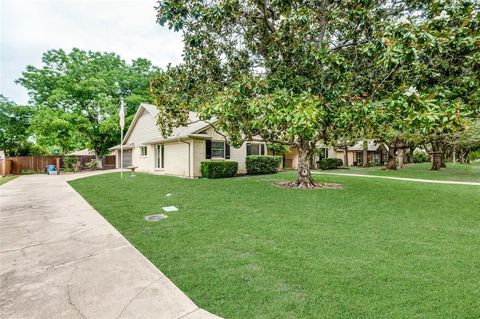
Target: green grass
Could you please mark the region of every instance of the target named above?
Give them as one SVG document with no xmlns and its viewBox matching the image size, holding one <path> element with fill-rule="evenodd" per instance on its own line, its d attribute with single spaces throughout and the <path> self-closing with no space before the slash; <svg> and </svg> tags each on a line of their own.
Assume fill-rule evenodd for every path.
<svg viewBox="0 0 480 319">
<path fill-rule="evenodd" d="M 0 185 L 2 185 L 12 180 L 18 176 L 9 175 L 11 176 L 0 177 Z"/>
<path fill-rule="evenodd" d="M 452 318 L 480 318 L 480 187 L 474 186 L 429 184 L 377 179 L 368 180 L 344 176 L 315 176 L 323 181 L 343 183 L 344 190 L 292 190 L 273 187 L 272 183 L 293 179 L 294 172 L 272 175 L 214 180 L 191 180 L 142 174 L 120 180 L 118 173 L 100 175 L 72 181 L 71 185 L 81 194 L 115 227 L 199 306 L 226 318 Z M 171 213 L 167 219 L 155 223 L 144 221 L 143 216 L 162 212 L 161 206 L 176 205 L 180 211 Z"/>
<path fill-rule="evenodd" d="M 480 163 L 470 164 L 447 163 L 447 168 L 443 168 L 438 171 L 434 171 L 430 170 L 432 164 L 428 163 L 423 163 L 419 164 L 406 164 L 403 169 L 393 170 L 386 170 L 381 167 L 370 167 L 366 168 L 358 167 L 351 167 L 348 169 L 329 170 L 325 172 L 337 173 L 356 174 L 368 175 L 413 178 L 436 180 L 459 181 L 480 182 Z"/>
</svg>

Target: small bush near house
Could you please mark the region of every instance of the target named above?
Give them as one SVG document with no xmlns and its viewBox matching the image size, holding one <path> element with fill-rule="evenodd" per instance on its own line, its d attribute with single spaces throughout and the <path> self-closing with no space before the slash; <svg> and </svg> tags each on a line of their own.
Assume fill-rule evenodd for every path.
<svg viewBox="0 0 480 319">
<path fill-rule="evenodd" d="M 201 164 L 201 171 L 202 177 L 213 179 L 217 178 L 221 178 L 232 177 L 236 175 L 238 168 L 238 162 L 234 161 L 202 161 Z"/>
<path fill-rule="evenodd" d="M 74 171 L 74 166 L 76 159 L 76 157 L 72 156 L 65 156 L 63 160 L 64 171 L 66 172 L 70 172 Z"/>
<path fill-rule="evenodd" d="M 429 159 L 426 153 L 422 151 L 415 151 L 413 155 L 413 162 L 415 163 L 419 163 L 428 162 L 429 160 Z"/>
<path fill-rule="evenodd" d="M 323 170 L 331 169 L 335 169 L 342 166 L 343 164 L 343 163 L 342 159 L 334 158 L 325 158 L 319 161 L 319 168 Z"/>
<path fill-rule="evenodd" d="M 265 174 L 269 174 L 276 173 L 282 161 L 282 157 L 278 156 L 269 156 L 255 155 L 251 155 L 246 157 L 246 166 L 247 174 L 252 175 Z"/>
<path fill-rule="evenodd" d="M 91 160 L 85 164 L 86 167 L 91 170 L 95 170 L 97 167 L 97 163 L 96 159 L 93 159 Z"/>
<path fill-rule="evenodd" d="M 76 161 L 73 165 L 73 171 L 76 172 L 80 172 L 81 170 L 81 163 L 80 161 Z"/>
</svg>

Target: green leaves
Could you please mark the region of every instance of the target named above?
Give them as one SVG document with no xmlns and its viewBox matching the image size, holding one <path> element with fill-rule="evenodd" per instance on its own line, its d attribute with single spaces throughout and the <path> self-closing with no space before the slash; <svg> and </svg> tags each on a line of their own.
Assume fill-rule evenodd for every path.
<svg viewBox="0 0 480 319">
<path fill-rule="evenodd" d="M 128 64 L 117 55 L 113 53 L 104 53 L 78 50 L 74 48 L 70 53 L 60 50 L 50 50 L 43 54 L 41 67 L 28 66 L 22 76 L 17 82 L 28 89 L 35 112 L 32 122 L 32 131 L 38 140 L 45 145 L 59 145 L 65 152 L 86 146 L 101 156 L 108 154 L 108 148 L 119 142 L 118 110 L 120 97 L 124 97 L 127 105 L 127 118 L 133 114 L 138 107 L 139 102 L 150 102 L 151 98 L 149 94 L 149 79 L 159 73 L 159 69 L 155 67 L 147 59 L 137 59 Z"/>
</svg>

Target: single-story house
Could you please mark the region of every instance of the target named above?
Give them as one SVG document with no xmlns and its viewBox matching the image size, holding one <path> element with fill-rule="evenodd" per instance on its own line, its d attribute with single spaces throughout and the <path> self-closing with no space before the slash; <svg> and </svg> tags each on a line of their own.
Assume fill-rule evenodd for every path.
<svg viewBox="0 0 480 319">
<path fill-rule="evenodd" d="M 388 159 L 388 149 L 386 145 L 381 143 L 377 143 L 372 140 L 368 140 L 368 163 L 371 163 L 373 165 L 383 165 Z M 348 166 L 363 166 L 363 143 L 364 142 L 360 141 L 351 146 L 348 147 L 347 155 L 348 157 Z M 336 148 L 336 157 L 343 160 L 345 150 L 342 148 Z"/>
<path fill-rule="evenodd" d="M 222 135 L 215 131 L 212 126 L 213 122 L 208 122 L 200 120 L 196 112 L 189 112 L 189 125 L 185 127 L 179 127 L 174 129 L 171 135 L 166 138 L 161 135 L 157 122 L 158 110 L 156 106 L 150 104 L 142 103 L 139 107 L 130 126 L 127 131 L 123 140 L 123 168 L 131 166 L 137 167 L 137 171 L 147 172 L 156 174 L 171 175 L 193 178 L 201 176 L 200 167 L 202 161 L 233 160 L 238 162 L 238 174 L 246 173 L 245 161 L 247 155 L 266 155 L 266 143 L 259 141 L 252 141 L 246 142 L 239 148 L 235 148 L 227 143 Z M 120 168 L 120 144 L 112 148 L 117 154 L 117 168 Z"/>
</svg>

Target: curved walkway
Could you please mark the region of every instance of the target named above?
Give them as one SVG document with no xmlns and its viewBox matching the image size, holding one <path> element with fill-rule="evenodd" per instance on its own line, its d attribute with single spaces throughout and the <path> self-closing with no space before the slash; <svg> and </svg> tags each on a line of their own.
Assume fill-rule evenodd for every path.
<svg viewBox="0 0 480 319">
<path fill-rule="evenodd" d="M 0 187 L 0 274 L 1 278 L 0 305 L 0 318 L 178 318 L 193 319 L 219 318 L 199 308 L 163 274 L 140 253 L 78 194 L 68 185 L 67 180 L 92 174 L 78 174 L 54 176 L 40 175 L 21 176 Z"/>
<path fill-rule="evenodd" d="M 385 179 L 416 182 L 428 183 L 441 184 L 464 185 L 469 185 L 480 186 L 480 183 L 476 182 L 451 181 L 443 180 L 433 180 L 423 179 L 409 178 L 397 177 L 387 176 L 365 175 L 361 174 L 339 173 L 331 173 L 315 171 L 312 171 L 313 174 L 325 175 L 348 176 L 358 177 L 373 178 Z"/>
</svg>

